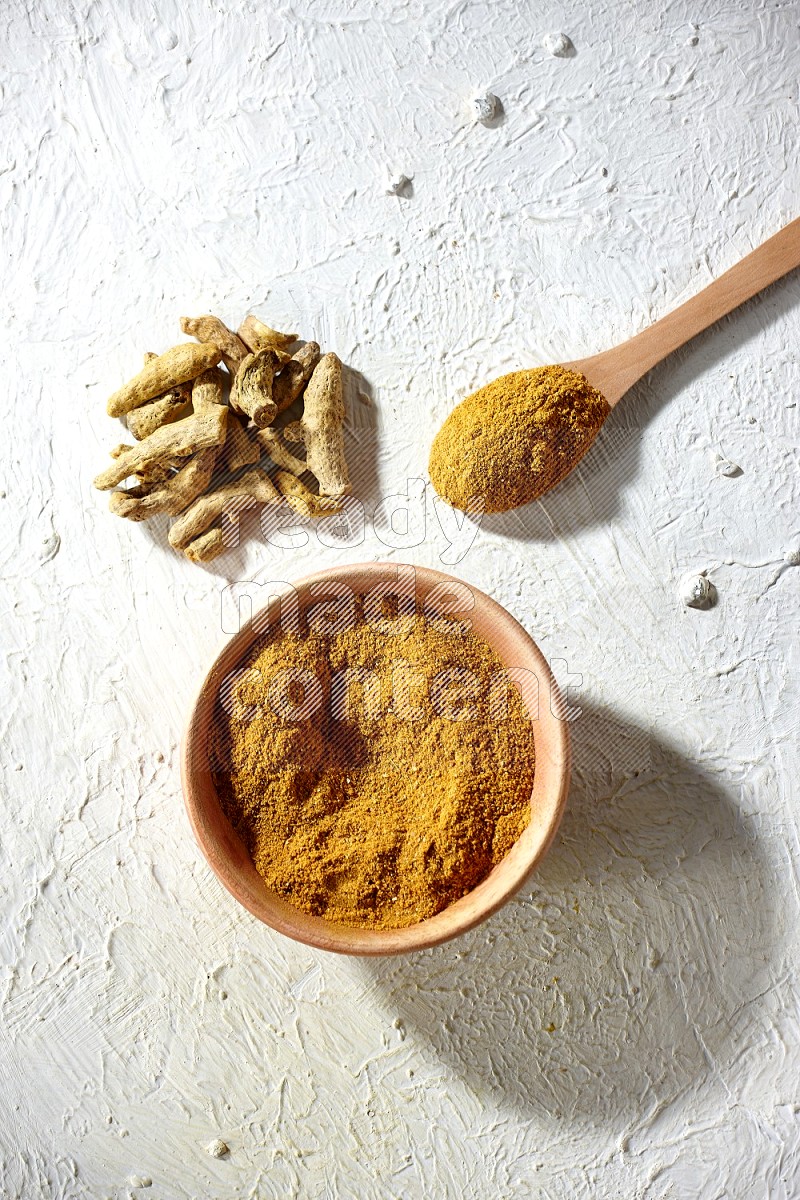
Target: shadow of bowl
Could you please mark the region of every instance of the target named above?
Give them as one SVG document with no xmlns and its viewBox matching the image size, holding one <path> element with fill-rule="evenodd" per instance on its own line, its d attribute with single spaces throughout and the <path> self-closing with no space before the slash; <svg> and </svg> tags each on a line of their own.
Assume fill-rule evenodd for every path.
<svg viewBox="0 0 800 1200">
<path fill-rule="evenodd" d="M 567 811 L 556 844 L 529 888 L 486 925 L 455 944 L 375 967 L 364 964 L 368 994 L 385 1008 L 387 1021 L 397 1018 L 484 1099 L 551 1123 L 554 1137 L 572 1137 L 576 1125 L 613 1130 L 633 1143 L 641 1130 L 643 1146 L 658 1117 L 687 1093 L 714 1109 L 727 1104 L 723 1080 L 730 1065 L 748 1055 L 759 1070 L 759 1047 L 771 1045 L 770 987 L 775 983 L 771 963 L 775 918 L 768 868 L 758 843 L 746 830 L 735 801 L 715 779 L 668 743 L 601 710 L 585 710 L 573 725 L 575 776 Z"/>
</svg>

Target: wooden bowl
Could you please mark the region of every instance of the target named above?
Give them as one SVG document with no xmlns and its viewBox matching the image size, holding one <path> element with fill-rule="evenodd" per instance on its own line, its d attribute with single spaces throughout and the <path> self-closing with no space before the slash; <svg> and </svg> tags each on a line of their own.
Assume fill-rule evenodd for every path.
<svg viewBox="0 0 800 1200">
<path fill-rule="evenodd" d="M 417 599 L 423 601 L 435 585 L 452 584 L 468 589 L 475 601 L 471 611 L 458 610 L 508 667 L 522 668 L 522 697 L 533 722 L 536 760 L 531 822 L 506 856 L 476 888 L 434 916 L 404 929 L 374 930 L 342 926 L 301 911 L 267 889 L 242 842 L 223 813 L 215 789 L 209 759 L 209 734 L 221 683 L 241 665 L 259 635 L 280 612 L 278 596 L 227 642 L 204 680 L 189 717 L 182 751 L 182 781 L 187 812 L 202 852 L 225 887 L 250 912 L 272 928 L 296 940 L 329 951 L 360 955 L 385 955 L 427 948 L 445 941 L 472 928 L 502 906 L 514 894 L 547 851 L 561 820 L 569 785 L 570 745 L 567 721 L 561 718 L 561 699 L 545 659 L 533 640 L 508 612 L 483 592 L 439 571 L 402 566 L 403 571 L 414 571 Z M 325 598 L 325 591 L 308 592 L 311 585 L 337 581 L 363 594 L 381 582 L 397 583 L 398 563 L 367 563 L 328 569 L 303 578 L 294 585 L 302 606 L 304 597 Z"/>
</svg>

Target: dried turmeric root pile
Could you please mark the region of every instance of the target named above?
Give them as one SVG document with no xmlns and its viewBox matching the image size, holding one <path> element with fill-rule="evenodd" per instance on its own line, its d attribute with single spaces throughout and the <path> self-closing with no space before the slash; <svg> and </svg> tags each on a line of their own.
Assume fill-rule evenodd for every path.
<svg viewBox="0 0 800 1200">
<path fill-rule="evenodd" d="M 208 562 L 226 549 L 225 524 L 253 505 L 286 504 L 302 516 L 317 518 L 337 512 L 350 484 L 343 443 L 344 406 L 341 362 L 334 352 L 321 355 L 319 345 L 273 329 L 249 314 L 235 333 L 216 317 L 207 315 L 196 318 L 181 318 L 181 330 L 197 341 L 182 343 L 159 355 L 146 354 L 143 369 L 108 399 L 108 415 L 123 418 L 136 444 L 121 444 L 111 451 L 112 464 L 93 481 L 98 490 L 111 490 L 110 509 L 115 514 L 138 522 L 162 513 L 178 518 L 169 530 L 169 543 L 193 562 Z M 316 479 L 317 490 L 312 490 L 301 478 L 308 473 Z M 305 446 L 303 458 L 288 444 Z M 302 401 L 299 417 L 288 411 Z M 119 487 L 128 479 L 133 486 Z"/>
</svg>

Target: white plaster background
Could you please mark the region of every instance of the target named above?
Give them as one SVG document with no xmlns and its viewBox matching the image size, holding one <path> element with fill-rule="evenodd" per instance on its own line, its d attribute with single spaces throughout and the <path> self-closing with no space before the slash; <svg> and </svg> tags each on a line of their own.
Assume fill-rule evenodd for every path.
<svg viewBox="0 0 800 1200">
<path fill-rule="evenodd" d="M 234 322 L 250 307 L 335 349 L 370 382 L 375 408 L 355 408 L 350 443 L 362 496 L 371 503 L 424 472 L 430 438 L 455 399 L 503 370 L 595 352 L 641 329 L 798 214 L 798 7 L 783 2 L 553 3 L 331 0 L 292 5 L 6 0 L 2 15 L 0 218 L 4 254 L 2 504 L 2 914 L 0 1167 L 3 1197 L 127 1197 L 133 1177 L 152 1178 L 152 1198 L 313 1197 L 770 1197 L 800 1196 L 798 613 L 800 570 L 779 563 L 800 541 L 798 438 L 800 277 L 787 279 L 656 370 L 631 393 L 574 479 L 538 506 L 487 522 L 456 571 L 508 604 L 569 681 L 581 673 L 571 807 L 552 855 L 514 904 L 462 941 L 405 961 L 343 961 L 293 945 L 255 923 L 216 883 L 192 842 L 179 795 L 177 748 L 188 700 L 221 637 L 220 592 L 228 580 L 292 578 L 322 563 L 389 556 L 438 566 L 447 544 L 432 512 L 423 545 L 391 551 L 371 531 L 363 548 L 281 550 L 255 540 L 206 571 L 179 559 L 145 528 L 115 520 L 89 483 L 120 434 L 103 401 L 149 350 L 178 340 L 178 316 L 211 310 Z M 709 613 L 682 610 L 674 591 L 685 570 L 710 567 L 720 601 Z M 469 96 L 482 85 L 501 97 L 506 121 L 492 130 L 469 124 Z M 550 58 L 541 38 L 563 29 L 575 42 L 574 58 Z M 387 169 L 414 176 L 410 199 L 384 194 Z M 712 473 L 713 451 L 742 465 L 735 480 Z M 231 1145 L 228 1159 L 213 1160 L 203 1146 L 218 1135 Z"/>
</svg>

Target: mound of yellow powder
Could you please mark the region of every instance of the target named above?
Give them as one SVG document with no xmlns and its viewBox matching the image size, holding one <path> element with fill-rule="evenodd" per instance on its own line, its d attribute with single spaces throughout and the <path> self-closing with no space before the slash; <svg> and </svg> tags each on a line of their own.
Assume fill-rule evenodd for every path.
<svg viewBox="0 0 800 1200">
<path fill-rule="evenodd" d="M 382 632 L 366 622 L 360 604 L 354 626 L 329 634 L 304 627 L 298 634 L 270 632 L 252 654 L 215 721 L 215 781 L 223 809 L 244 842 L 267 886 L 299 908 L 345 925 L 380 928 L 402 927 L 430 917 L 472 889 L 503 858 L 529 822 L 534 766 L 533 728 L 517 691 L 506 682 L 503 665 L 489 646 L 469 631 L 452 632 L 411 614 L 402 633 Z"/>
<path fill-rule="evenodd" d="M 559 483 L 578 463 L 592 443 L 610 410 L 607 401 L 583 376 L 560 366 L 550 366 L 507 374 L 468 396 L 449 415 L 433 442 L 429 466 L 430 477 L 437 492 L 454 507 L 465 511 L 473 498 L 483 498 L 485 512 L 501 512 L 531 502 Z"/>
</svg>

